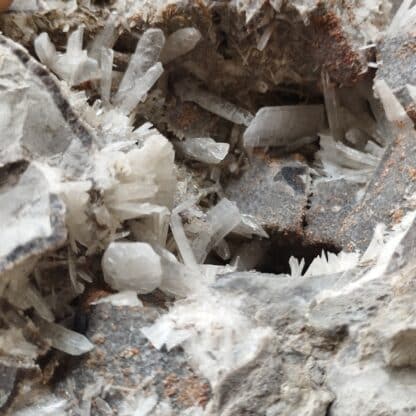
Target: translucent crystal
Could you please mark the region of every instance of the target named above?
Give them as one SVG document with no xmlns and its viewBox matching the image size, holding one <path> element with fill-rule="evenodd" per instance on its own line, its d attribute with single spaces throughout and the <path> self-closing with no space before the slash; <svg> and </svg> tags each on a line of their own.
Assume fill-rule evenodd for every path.
<svg viewBox="0 0 416 416">
<path fill-rule="evenodd" d="M 416 6 L 412 5 L 414 0 L 403 0 L 388 28 L 387 33 L 390 37 L 396 36 L 402 33 L 405 33 L 415 27 L 416 22 Z"/>
<path fill-rule="evenodd" d="M 318 276 L 327 274 L 340 273 L 353 268 L 356 267 L 360 258 L 360 253 L 356 252 L 349 253 L 341 251 L 341 252 L 337 254 L 329 252 L 322 251 L 321 255 L 316 257 L 312 262 L 306 271 L 304 275 L 305 277 Z"/>
<path fill-rule="evenodd" d="M 48 35 L 44 34 L 39 35 L 34 44 L 36 52 L 40 60 L 61 78 L 67 82 L 69 86 L 77 85 L 86 81 L 99 78 L 100 74 L 99 68 L 97 60 L 93 59 L 88 56 L 87 51 L 82 49 L 82 45 L 84 30 L 85 27 L 81 26 L 69 36 L 65 54 L 53 54 L 54 50 L 49 39 Z"/>
<path fill-rule="evenodd" d="M 161 249 L 157 250 L 160 255 L 162 260 L 163 278 L 159 289 L 176 297 L 185 297 L 201 290 L 203 286 L 203 272 L 201 272 L 200 267 L 194 266 L 195 267 L 190 267 L 179 262 L 173 254 L 167 250 Z"/>
<path fill-rule="evenodd" d="M 136 79 L 135 83 L 131 90 L 128 94 L 124 94 L 124 98 L 118 104 L 120 109 L 124 112 L 128 114 L 133 110 L 140 101 L 144 98 L 147 93 L 153 86 L 161 76 L 164 70 L 162 64 L 158 62 L 147 70 L 145 74 L 141 77 Z M 116 102 L 121 98 L 118 92 L 115 98 Z"/>
<path fill-rule="evenodd" d="M 158 398 L 157 394 L 154 394 L 146 396 L 143 394 L 135 394 L 134 396 L 130 397 L 122 404 L 119 415 L 122 416 L 149 416 L 153 414 L 156 406 L 158 402 Z"/>
<path fill-rule="evenodd" d="M 192 248 L 196 258 L 199 263 L 203 263 L 211 250 L 216 245 L 240 223 L 241 219 L 239 210 L 235 204 L 224 197 L 218 204 L 213 207 L 207 212 L 206 221 L 197 238 L 192 243 Z"/>
<path fill-rule="evenodd" d="M 184 55 L 192 50 L 200 40 L 202 36 L 198 29 L 190 27 L 180 29 L 173 33 L 167 38 L 166 43 L 161 53 L 160 59 L 164 64 L 169 62 L 175 59 L 180 56 Z"/>
<path fill-rule="evenodd" d="M 342 140 L 343 136 L 343 128 L 341 119 L 339 98 L 334 84 L 330 80 L 329 75 L 323 71 L 322 76 L 322 84 L 324 96 L 325 106 L 329 125 L 331 133 L 335 140 Z"/>
<path fill-rule="evenodd" d="M 290 275 L 295 278 L 298 278 L 302 276 L 305 263 L 305 261 L 303 257 L 300 261 L 298 259 L 293 256 L 291 256 L 289 260 L 290 271 Z"/>
<path fill-rule="evenodd" d="M 405 110 L 396 97 L 391 89 L 388 85 L 385 80 L 381 79 L 382 80 L 376 80 L 374 84 L 374 89 L 376 93 L 379 97 L 383 105 L 387 118 L 390 122 L 394 123 L 402 128 L 406 127 L 405 128 L 413 132 L 413 123 L 407 114 Z"/>
<path fill-rule="evenodd" d="M 88 49 L 88 55 L 95 60 L 100 61 L 102 56 L 102 49 L 110 50 L 111 51 L 118 36 L 116 29 L 116 21 L 117 17 L 115 14 L 111 14 L 107 20 L 103 28 L 97 36 L 95 36 Z"/>
<path fill-rule="evenodd" d="M 19 357 L 23 360 L 33 360 L 37 358 L 38 352 L 38 348 L 33 344 L 27 341 L 24 336 L 21 329 L 15 328 L 8 329 L 0 329 L 0 351 L 3 355 L 7 355 L 15 357 Z"/>
<path fill-rule="evenodd" d="M 105 281 L 115 290 L 132 290 L 141 293 L 147 293 L 151 292 L 160 286 L 162 277 L 162 269 L 160 257 L 149 244 L 138 242 L 114 242 L 109 245 L 104 254 L 102 260 L 102 267 Z"/>
<path fill-rule="evenodd" d="M 114 53 L 112 49 L 106 48 L 101 48 L 100 61 L 101 76 L 100 85 L 100 90 L 102 101 L 106 104 L 110 103 L 110 98 L 112 82 L 113 57 Z"/>
<path fill-rule="evenodd" d="M 141 331 L 156 348 L 160 349 L 165 345 L 168 350 L 181 345 L 191 360 L 208 379 L 214 387 L 224 373 L 239 367 L 252 360 L 266 343 L 270 341 L 271 329 L 257 326 L 239 311 L 239 300 L 230 296 L 220 296 L 210 292 L 197 296 L 191 297 L 185 300 L 177 301 L 172 309 L 157 320 L 155 324 L 149 327 L 142 328 Z"/>
<path fill-rule="evenodd" d="M 411 98 L 416 105 L 416 86 L 408 84 L 407 85 L 407 89 Z"/>
<path fill-rule="evenodd" d="M 333 179 L 339 179 L 344 178 L 357 183 L 366 183 L 371 176 L 378 165 L 380 160 L 380 154 L 375 155 L 363 152 L 345 145 L 340 142 L 336 141 L 330 136 L 320 135 L 320 143 L 321 149 L 317 152 L 316 157 L 322 162 L 326 177 Z"/>
<path fill-rule="evenodd" d="M 221 162 L 225 158 L 228 153 L 230 147 L 229 143 L 225 143 L 217 142 L 211 138 L 189 138 L 182 141 L 176 143 L 176 146 L 187 156 L 192 159 L 197 160 L 204 163 L 211 164 L 217 164 Z"/>
<path fill-rule="evenodd" d="M 186 265 L 192 268 L 197 268 L 197 262 L 189 241 L 186 236 L 182 220 L 179 214 L 188 206 L 192 206 L 195 201 L 193 200 L 189 200 L 175 208 L 172 212 L 170 223 L 171 229 L 173 235 L 180 254 L 185 265 Z"/>
<path fill-rule="evenodd" d="M 35 50 L 38 57 L 43 64 L 50 68 L 52 68 L 57 58 L 57 54 L 56 49 L 54 45 L 51 41 L 48 34 L 44 32 L 35 38 L 34 43 Z"/>
<path fill-rule="evenodd" d="M 325 114 L 323 105 L 298 105 L 290 106 L 264 107 L 260 109 L 244 133 L 244 145 L 247 147 L 287 146 L 292 144 L 296 140 L 307 136 L 316 135 L 325 125 Z"/>
<path fill-rule="evenodd" d="M 133 235 L 138 241 L 142 241 L 162 246 L 165 247 L 169 226 L 170 216 L 170 212 L 166 207 L 145 203 L 136 207 L 134 211 L 136 218 L 141 218 L 137 221 L 129 221 L 129 227 Z"/>
<path fill-rule="evenodd" d="M 47 395 L 47 396 L 42 398 L 42 399 L 31 405 L 23 408 L 14 412 L 14 416 L 36 416 L 40 415 L 45 416 L 64 416 L 68 415 L 67 410 L 70 405 L 66 399 L 58 397 L 54 395 Z"/>
<path fill-rule="evenodd" d="M 203 108 L 219 116 L 236 124 L 245 125 L 249 125 L 253 117 L 248 111 L 240 108 L 226 100 L 208 91 L 199 88 L 197 84 L 191 80 L 186 80 L 175 84 L 175 91 L 180 96 L 183 101 L 190 101 L 194 102 Z"/>
<path fill-rule="evenodd" d="M 257 49 L 261 51 L 262 51 L 266 48 L 267 44 L 269 41 L 276 27 L 274 22 L 270 24 L 265 28 L 263 33 L 259 39 L 257 43 Z"/>
<path fill-rule="evenodd" d="M 116 294 L 107 296 L 100 299 L 92 303 L 93 304 L 109 303 L 115 306 L 127 306 L 132 307 L 143 306 L 142 302 L 138 299 L 136 291 L 127 290 Z"/>
<path fill-rule="evenodd" d="M 160 69 L 161 65 L 155 66 L 159 60 L 161 51 L 165 43 L 165 38 L 162 30 L 158 29 L 148 29 L 142 35 L 137 45 L 135 52 L 131 58 L 127 69 L 120 84 L 118 91 L 113 100 L 115 104 L 119 105 L 132 94 L 136 96 L 137 92 L 133 93 L 133 91 L 137 91 L 141 89 L 140 85 L 142 77 L 153 67 L 157 69 L 152 70 L 150 74 L 154 74 Z M 147 78 L 151 78 L 149 74 Z"/>
<path fill-rule="evenodd" d="M 254 235 L 265 238 L 269 237 L 267 233 L 263 228 L 257 219 L 253 216 L 246 214 L 241 214 L 241 218 L 240 222 L 232 231 L 233 233 L 248 237 L 252 237 Z"/>
<path fill-rule="evenodd" d="M 23 294 L 21 294 L 40 316 L 47 321 L 52 322 L 54 321 L 54 315 L 51 310 L 49 305 L 39 292 L 33 285 L 29 283 L 25 289 Z"/>
<path fill-rule="evenodd" d="M 53 347 L 70 355 L 78 356 L 90 351 L 94 348 L 94 345 L 83 335 L 68 329 L 60 325 L 39 319 L 36 322 L 41 334 L 50 341 Z"/>
</svg>

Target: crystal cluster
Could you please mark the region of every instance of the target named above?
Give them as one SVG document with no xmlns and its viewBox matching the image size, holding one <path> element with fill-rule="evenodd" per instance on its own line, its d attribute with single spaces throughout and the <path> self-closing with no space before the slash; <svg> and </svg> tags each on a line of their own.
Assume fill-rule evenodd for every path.
<svg viewBox="0 0 416 416">
<path fill-rule="evenodd" d="M 26 2 L 16 0 L 8 13 L 0 14 L 0 131 L 0 214 L 3 238 L 0 243 L 0 373 L 0 407 L 11 414 L 230 415 L 319 415 L 380 414 L 376 408 L 400 415 L 416 404 L 412 394 L 403 390 L 397 398 L 388 396 L 402 383 L 391 375 L 399 369 L 414 383 L 414 316 L 412 284 L 416 199 L 413 112 L 416 101 L 416 82 L 400 79 L 400 94 L 383 76 L 383 62 L 376 60 L 379 47 L 387 57 L 390 49 L 379 44 L 413 36 L 416 6 L 406 0 L 397 9 L 387 0 L 355 1 L 351 9 L 339 1 L 322 4 L 306 1 L 249 1 L 213 2 L 117 0 L 112 2 L 43 0 Z M 56 384 L 54 370 L 68 355 L 81 357 L 82 366 L 68 370 Z M 125 368 L 113 367 L 106 354 L 141 365 L 133 382 Z M 83 328 L 84 315 L 106 322 L 106 339 L 96 327 Z M 371 393 L 379 404 L 361 406 L 365 397 L 358 387 Z M 90 375 L 103 361 L 107 366 Z M 133 337 L 141 345 L 127 345 Z M 162 381 L 160 373 L 172 373 Z"/>
</svg>

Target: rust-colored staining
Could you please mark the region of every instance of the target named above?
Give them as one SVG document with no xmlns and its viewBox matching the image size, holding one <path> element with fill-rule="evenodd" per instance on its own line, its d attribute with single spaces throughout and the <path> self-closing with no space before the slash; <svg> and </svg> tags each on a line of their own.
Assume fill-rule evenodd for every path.
<svg viewBox="0 0 416 416">
<path fill-rule="evenodd" d="M 167 397 L 171 397 L 176 396 L 178 388 L 177 390 L 178 379 L 176 375 L 174 374 L 169 374 L 164 380 L 163 384 L 164 384 L 165 394 Z"/>
<path fill-rule="evenodd" d="M 13 1 L 14 0 L 0 0 L 0 12 L 2 12 L 8 9 L 9 8 Z"/>
<path fill-rule="evenodd" d="M 101 345 L 105 343 L 106 339 L 106 337 L 102 334 L 95 334 L 91 339 L 92 342 L 96 345 Z"/>
<path fill-rule="evenodd" d="M 138 348 L 129 346 L 131 347 L 129 347 L 125 348 L 119 355 L 120 357 L 125 359 L 129 359 L 140 354 L 140 350 Z"/>
<path fill-rule="evenodd" d="M 87 310 L 90 308 L 91 304 L 99 300 L 100 299 L 112 294 L 113 293 L 102 289 L 91 288 L 84 293 L 83 298 L 81 304 L 82 309 Z"/>
<path fill-rule="evenodd" d="M 199 379 L 196 375 L 192 375 L 185 378 L 178 378 L 178 376 L 174 374 L 169 374 L 164 381 L 164 388 L 166 396 L 178 402 L 181 407 L 187 407 L 198 406 L 205 407 L 210 397 L 211 392 L 209 384 Z"/>
<path fill-rule="evenodd" d="M 412 55 L 416 53 L 416 39 L 412 39 L 404 42 L 396 52 L 397 57 L 402 59 L 407 57 L 408 55 Z"/>
<path fill-rule="evenodd" d="M 199 30 L 204 31 L 204 27 L 206 30 L 211 21 L 209 10 L 202 0 L 196 0 L 191 3 L 193 7 L 181 7 L 177 4 L 171 4 L 166 6 L 161 13 L 161 17 L 158 21 L 164 28 L 166 33 L 170 33 L 183 27 L 190 26 L 196 26 Z"/>
<path fill-rule="evenodd" d="M 404 213 L 403 209 L 399 208 L 391 212 L 391 219 L 394 225 L 400 223 L 403 218 L 404 214 Z"/>
<path fill-rule="evenodd" d="M 416 126 L 416 105 L 414 104 L 409 104 L 411 105 L 407 106 L 406 111 L 408 115 Z"/>
<path fill-rule="evenodd" d="M 106 355 L 107 355 L 105 350 L 96 347 L 90 354 L 86 363 L 86 365 L 90 367 L 94 367 L 99 366 L 105 363 Z"/>
<path fill-rule="evenodd" d="M 359 54 L 353 50 L 351 45 L 344 32 L 339 17 L 333 12 L 323 10 L 321 6 L 311 17 L 312 29 L 312 46 L 314 49 L 314 55 L 318 63 L 320 63 L 322 68 L 331 74 L 331 78 L 335 81 L 342 84 L 350 84 L 356 82 L 359 78 L 363 71 L 363 66 Z"/>
<path fill-rule="evenodd" d="M 416 181 L 416 168 L 412 167 L 408 167 L 408 172 L 409 176 L 412 181 Z"/>
<path fill-rule="evenodd" d="M 202 123 L 203 119 L 203 115 L 201 111 L 197 105 L 189 102 L 185 102 L 180 104 L 174 109 L 170 115 L 170 117 L 174 122 L 177 128 L 181 130 L 186 131 L 194 124 Z"/>
</svg>

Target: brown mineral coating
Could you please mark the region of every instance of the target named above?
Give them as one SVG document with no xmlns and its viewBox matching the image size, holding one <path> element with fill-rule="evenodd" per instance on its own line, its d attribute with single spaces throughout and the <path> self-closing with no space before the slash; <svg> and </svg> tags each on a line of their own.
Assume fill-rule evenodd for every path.
<svg viewBox="0 0 416 416">
<path fill-rule="evenodd" d="M 115 46 L 115 52 L 133 53 L 137 42 L 137 35 L 150 26 L 161 27 L 167 35 L 182 27 L 194 26 L 202 32 L 203 39 L 192 52 L 176 63 L 185 72 L 189 71 L 203 81 L 209 89 L 252 111 L 267 103 L 268 98 L 280 96 L 277 87 L 284 85 L 297 85 L 299 90 L 310 100 L 318 92 L 316 87 L 322 69 L 326 70 L 335 82 L 346 85 L 353 83 L 366 71 L 365 57 L 349 37 L 338 16 L 329 5 L 321 4 L 309 16 L 309 24 L 305 25 L 297 11 L 288 3 L 278 15 L 271 6 L 266 4 L 247 26 L 244 13 L 239 13 L 225 2 L 213 2 L 207 6 L 201 1 L 169 5 L 146 21 L 139 13 L 130 17 L 127 30 L 120 29 L 120 36 Z M 25 24 L 36 33 L 47 31 L 59 49 L 66 45 L 67 33 L 63 28 L 73 29 L 84 23 L 87 43 L 102 27 L 108 15 L 108 9 L 103 8 L 93 15 L 82 7 L 67 17 L 58 11 L 29 13 L 25 15 Z M 27 37 L 11 16 L 7 19 L 0 17 L 0 29 L 8 36 L 20 42 L 32 50 L 33 39 Z M 256 49 L 259 37 L 267 25 L 274 25 L 274 30 L 263 52 Z M 256 25 L 261 19 L 262 30 L 257 29 Z"/>
<path fill-rule="evenodd" d="M 14 0 L 0 0 L 0 12 L 2 12 L 8 9 L 9 8 L 13 1 Z"/>
<path fill-rule="evenodd" d="M 352 84 L 362 77 L 366 71 L 366 65 L 364 57 L 357 52 L 353 47 L 345 32 L 343 31 L 341 22 L 338 16 L 332 11 L 326 11 L 322 5 L 311 17 L 311 23 L 313 55 L 315 62 L 320 64 L 321 68 L 330 74 L 332 80 L 340 84 Z"/>
</svg>

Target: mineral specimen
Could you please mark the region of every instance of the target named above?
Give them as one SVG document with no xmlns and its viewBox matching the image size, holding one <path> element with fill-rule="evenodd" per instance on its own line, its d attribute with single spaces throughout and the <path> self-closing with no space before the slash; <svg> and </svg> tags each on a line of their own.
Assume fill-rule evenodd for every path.
<svg viewBox="0 0 416 416">
<path fill-rule="evenodd" d="M 376 416 L 413 414 L 416 407 L 412 386 L 416 383 L 414 285 L 416 176 L 414 110 L 416 96 L 414 34 L 416 6 L 411 1 L 367 0 L 317 2 L 304 0 L 172 1 L 113 0 L 109 1 L 15 0 L 9 11 L 0 13 L 0 215 L 2 230 L 0 256 L 0 408 L 3 415 L 151 415 L 238 416 L 243 415 Z"/>
</svg>

